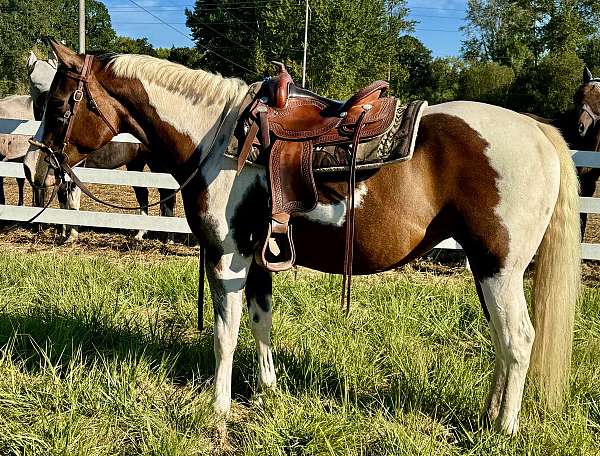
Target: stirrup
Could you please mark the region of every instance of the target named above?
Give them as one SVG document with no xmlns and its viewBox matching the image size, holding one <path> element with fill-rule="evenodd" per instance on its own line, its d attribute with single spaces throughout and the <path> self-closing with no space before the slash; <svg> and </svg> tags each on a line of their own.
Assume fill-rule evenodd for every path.
<svg viewBox="0 0 600 456">
<path fill-rule="evenodd" d="M 272 218 L 268 226 L 268 230 L 265 241 L 261 250 L 255 253 L 255 259 L 258 264 L 269 271 L 276 272 L 280 272 L 288 270 L 292 268 L 295 262 L 296 258 L 295 250 L 292 238 L 292 227 L 289 223 L 289 219 L 282 222 Z"/>
</svg>

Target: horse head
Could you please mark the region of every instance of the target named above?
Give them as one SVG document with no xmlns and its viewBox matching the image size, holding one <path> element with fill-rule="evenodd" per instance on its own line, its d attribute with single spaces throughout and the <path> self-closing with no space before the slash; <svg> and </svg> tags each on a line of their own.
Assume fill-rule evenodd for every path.
<svg viewBox="0 0 600 456">
<path fill-rule="evenodd" d="M 574 101 L 578 114 L 577 126 L 578 132 L 581 137 L 585 137 L 591 129 L 594 129 L 600 121 L 600 78 L 594 78 L 590 70 L 586 66 L 583 75 L 583 82 L 575 94 Z"/>
<path fill-rule="evenodd" d="M 58 61 L 56 56 L 52 50 L 48 56 L 48 60 L 37 59 L 39 58 L 31 51 L 27 62 L 28 70 L 28 76 L 30 92 L 34 105 L 34 110 L 36 119 L 41 120 L 47 95 L 57 70 Z"/>
<path fill-rule="evenodd" d="M 59 64 L 49 89 L 43 121 L 25 158 L 25 172 L 28 179 L 35 187 L 54 186 L 64 164 L 73 166 L 84 160 L 87 154 L 104 146 L 118 133 L 123 107 L 106 91 L 101 82 L 105 63 L 101 59 L 86 55 L 79 55 L 72 50 L 53 40 L 49 41 L 58 59 Z"/>
</svg>

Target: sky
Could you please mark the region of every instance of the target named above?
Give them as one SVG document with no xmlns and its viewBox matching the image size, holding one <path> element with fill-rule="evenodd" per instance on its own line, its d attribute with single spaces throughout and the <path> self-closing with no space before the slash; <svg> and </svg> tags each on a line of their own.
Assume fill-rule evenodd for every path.
<svg viewBox="0 0 600 456">
<path fill-rule="evenodd" d="M 190 46 L 194 44 L 189 37 L 190 33 L 185 24 L 185 8 L 192 8 L 195 0 L 104 0 L 105 4 L 108 8 L 111 15 L 113 26 L 118 34 L 136 38 L 147 37 L 155 47 Z M 413 35 L 420 39 L 432 52 L 435 57 L 454 56 L 459 54 L 463 35 L 459 28 L 464 22 L 467 0 L 408 0 L 408 6 L 411 12 L 408 18 L 417 21 Z M 158 16 L 162 21 L 167 22 L 170 26 L 163 24 L 151 14 Z M 144 12 L 142 8 L 147 9 L 150 13 Z"/>
</svg>

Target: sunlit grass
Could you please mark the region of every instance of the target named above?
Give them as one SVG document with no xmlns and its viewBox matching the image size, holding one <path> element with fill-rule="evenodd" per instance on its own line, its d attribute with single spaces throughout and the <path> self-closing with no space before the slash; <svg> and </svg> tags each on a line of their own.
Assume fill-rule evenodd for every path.
<svg viewBox="0 0 600 456">
<path fill-rule="evenodd" d="M 241 329 L 233 376 L 235 401 L 226 442 L 216 431 L 219 425 L 211 410 L 210 382 L 214 366 L 209 304 L 205 305 L 208 330 L 202 334 L 195 332 L 196 266 L 194 259 L 168 259 L 146 263 L 104 257 L 1 254 L 0 267 L 0 454 L 163 455 L 196 455 L 222 451 L 237 454 L 487 454 L 597 454 L 600 443 L 600 290 L 586 287 L 578 316 L 570 403 L 563 414 L 544 417 L 527 388 L 520 435 L 513 440 L 480 429 L 478 417 L 489 382 L 494 357 L 486 323 L 468 273 L 440 277 L 408 270 L 355 280 L 353 306 L 349 317 L 339 311 L 339 278 L 305 271 L 279 275 L 275 278 L 273 347 L 279 382 L 276 392 L 258 394 L 254 389 L 257 374 L 253 340 L 246 324 Z"/>
</svg>

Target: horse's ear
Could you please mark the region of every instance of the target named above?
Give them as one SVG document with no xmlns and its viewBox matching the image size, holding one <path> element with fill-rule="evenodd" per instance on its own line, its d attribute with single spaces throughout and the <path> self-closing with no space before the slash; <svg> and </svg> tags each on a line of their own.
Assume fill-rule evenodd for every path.
<svg viewBox="0 0 600 456">
<path fill-rule="evenodd" d="M 593 78 L 593 76 L 591 72 L 587 66 L 584 68 L 583 77 L 583 83 L 586 84 L 590 82 Z"/>
<path fill-rule="evenodd" d="M 28 61 L 27 62 L 28 68 L 31 68 L 37 61 L 38 60 L 37 57 L 33 51 L 30 51 L 30 53 L 28 57 Z"/>
<path fill-rule="evenodd" d="M 48 63 L 52 66 L 57 67 L 58 63 L 58 58 L 55 52 L 51 49 L 52 50 L 49 50 L 47 59 Z"/>
<path fill-rule="evenodd" d="M 72 69 L 77 69 L 81 67 L 83 63 L 83 57 L 79 55 L 74 51 L 62 44 L 51 38 L 48 38 L 48 42 L 56 55 L 57 59 L 65 66 Z"/>
</svg>

